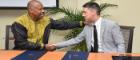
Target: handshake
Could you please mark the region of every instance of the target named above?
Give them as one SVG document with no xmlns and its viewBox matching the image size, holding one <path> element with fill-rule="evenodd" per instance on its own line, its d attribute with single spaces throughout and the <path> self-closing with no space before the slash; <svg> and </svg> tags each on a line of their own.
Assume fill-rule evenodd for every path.
<svg viewBox="0 0 140 60">
<path fill-rule="evenodd" d="M 56 50 L 56 46 L 52 44 L 48 44 L 44 47 L 48 50 L 46 51 L 52 51 Z"/>
</svg>

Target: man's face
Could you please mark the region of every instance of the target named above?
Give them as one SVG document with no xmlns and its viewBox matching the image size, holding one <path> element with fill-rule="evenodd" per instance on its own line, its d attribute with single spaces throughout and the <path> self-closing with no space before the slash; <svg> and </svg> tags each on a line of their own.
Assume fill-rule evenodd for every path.
<svg viewBox="0 0 140 60">
<path fill-rule="evenodd" d="M 44 12 L 43 5 L 39 3 L 36 3 L 32 4 L 32 5 L 29 9 L 29 14 L 30 14 L 36 19 L 34 20 L 39 20 L 40 19 L 44 16 Z"/>
<path fill-rule="evenodd" d="M 85 19 L 85 21 L 89 23 L 94 22 L 95 22 L 95 21 L 97 17 L 97 13 L 95 9 L 85 8 L 83 8 L 83 15 Z"/>
</svg>

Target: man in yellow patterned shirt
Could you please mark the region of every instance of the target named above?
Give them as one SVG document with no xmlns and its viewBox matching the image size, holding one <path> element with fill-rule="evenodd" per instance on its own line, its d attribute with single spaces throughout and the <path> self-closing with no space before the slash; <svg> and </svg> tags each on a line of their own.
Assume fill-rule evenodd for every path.
<svg viewBox="0 0 140 60">
<path fill-rule="evenodd" d="M 46 46 L 46 45 L 48 42 L 48 40 L 51 28 L 52 29 L 60 29 L 58 30 L 70 29 L 78 27 L 82 27 L 83 23 L 81 22 L 76 21 L 74 22 L 58 21 L 51 19 L 47 16 L 44 15 L 44 11 L 42 3 L 36 0 L 32 0 L 34 1 L 29 1 L 28 5 L 27 6 L 28 13 L 21 16 L 13 23 L 11 29 L 12 27 L 12 31 L 14 35 L 15 41 L 15 45 L 14 49 L 23 50 L 43 50 L 47 49 Z"/>
</svg>

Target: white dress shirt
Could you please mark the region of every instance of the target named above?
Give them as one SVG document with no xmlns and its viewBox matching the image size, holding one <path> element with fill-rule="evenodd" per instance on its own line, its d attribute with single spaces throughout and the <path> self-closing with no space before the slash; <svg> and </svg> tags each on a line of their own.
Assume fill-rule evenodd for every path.
<svg viewBox="0 0 140 60">
<path fill-rule="evenodd" d="M 92 24 L 93 25 L 91 26 L 96 25 L 97 32 L 98 38 L 97 36 L 98 40 L 98 47 L 99 45 L 98 50 L 100 53 L 102 50 L 102 48 L 101 43 L 102 45 L 101 40 L 100 34 L 101 30 L 101 22 L 102 18 L 100 17 L 96 22 Z M 94 33 L 94 26 L 92 29 L 92 40 L 91 44 L 94 48 L 93 44 L 94 46 L 93 40 L 94 42 L 94 36 L 93 31 Z"/>
</svg>

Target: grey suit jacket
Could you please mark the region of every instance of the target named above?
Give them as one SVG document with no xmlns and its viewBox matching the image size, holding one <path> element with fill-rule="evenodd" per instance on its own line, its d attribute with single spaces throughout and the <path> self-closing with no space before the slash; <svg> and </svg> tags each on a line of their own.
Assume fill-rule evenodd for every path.
<svg viewBox="0 0 140 60">
<path fill-rule="evenodd" d="M 125 52 L 125 49 L 124 40 L 121 32 L 120 29 L 119 25 L 118 25 L 114 22 L 110 20 L 104 19 L 102 19 L 101 24 L 101 29 L 100 34 L 102 35 L 100 35 L 102 46 L 101 44 L 102 48 L 103 51 L 101 52 Z M 91 43 L 92 33 L 92 29 L 93 27 L 89 25 L 86 25 L 81 33 L 76 37 L 66 41 L 55 44 L 57 48 L 60 48 L 72 45 L 77 44 L 84 40 L 86 40 L 86 41 L 88 52 L 90 52 L 91 48 Z"/>
</svg>

